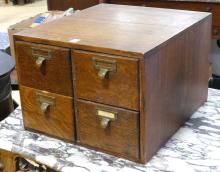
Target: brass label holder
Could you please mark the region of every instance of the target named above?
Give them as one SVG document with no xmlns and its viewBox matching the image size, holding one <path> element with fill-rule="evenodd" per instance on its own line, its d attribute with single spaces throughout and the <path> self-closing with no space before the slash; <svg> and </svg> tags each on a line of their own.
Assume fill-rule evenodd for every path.
<svg viewBox="0 0 220 172">
<path fill-rule="evenodd" d="M 118 116 L 117 112 L 108 111 L 104 110 L 97 109 L 96 112 L 96 114 L 101 120 L 100 124 L 103 129 L 106 129 L 111 121 L 113 121 L 117 120 L 117 114 Z"/>
<path fill-rule="evenodd" d="M 35 61 L 36 66 L 40 69 L 46 61 L 47 59 L 48 61 L 51 57 L 51 50 L 44 49 L 32 47 L 31 50 L 32 48 L 32 56 Z"/>
<path fill-rule="evenodd" d="M 45 94 L 41 92 L 37 92 L 36 95 L 36 99 L 38 102 L 40 106 L 40 110 L 42 114 L 46 114 L 48 111 L 50 107 L 55 105 L 55 97 L 46 95 Z"/>
<path fill-rule="evenodd" d="M 98 76 L 102 79 L 108 78 L 107 77 L 109 73 L 109 72 L 113 72 L 116 73 L 117 71 L 117 64 L 116 60 L 103 59 L 103 58 L 94 57 L 92 58 L 94 70 L 95 69 L 99 71 L 98 73 Z"/>
</svg>

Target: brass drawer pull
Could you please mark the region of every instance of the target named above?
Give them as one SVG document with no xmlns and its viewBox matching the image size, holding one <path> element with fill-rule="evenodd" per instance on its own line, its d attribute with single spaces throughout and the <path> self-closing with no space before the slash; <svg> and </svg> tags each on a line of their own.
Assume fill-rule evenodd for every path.
<svg viewBox="0 0 220 172">
<path fill-rule="evenodd" d="M 40 108 L 40 112 L 43 114 L 47 114 L 48 110 L 49 112 L 50 107 L 55 105 L 55 97 L 50 96 L 46 95 L 42 92 L 37 92 L 36 94 L 38 103 L 39 103 Z"/>
<path fill-rule="evenodd" d="M 108 124 L 112 121 L 115 121 L 117 118 L 117 112 L 114 112 L 102 110 L 97 110 L 97 113 L 96 111 L 98 118 L 102 119 L 101 120 L 100 125 L 103 129 L 105 129 L 110 125 Z"/>
<path fill-rule="evenodd" d="M 42 68 L 41 67 L 46 60 L 44 57 L 39 56 L 40 57 L 37 57 L 36 61 L 36 65 L 38 68 Z"/>
<path fill-rule="evenodd" d="M 98 75 L 100 79 L 104 79 L 108 77 L 106 76 L 108 76 L 109 72 L 114 72 L 114 74 L 117 70 L 117 65 L 115 60 L 110 60 L 94 57 L 92 58 L 93 64 L 94 69 L 98 70 Z"/>
<path fill-rule="evenodd" d="M 98 76 L 102 79 L 104 79 L 107 75 L 109 71 L 109 70 L 104 68 L 100 68 L 99 73 L 98 71 Z"/>
<path fill-rule="evenodd" d="M 50 104 L 46 102 L 42 102 L 40 106 L 41 112 L 46 113 L 48 110 L 50 106 Z"/>
<path fill-rule="evenodd" d="M 109 118 L 102 118 L 101 121 L 101 126 L 103 129 L 107 128 L 108 124 L 109 124 L 110 120 Z"/>
<path fill-rule="evenodd" d="M 43 49 L 32 47 L 32 57 L 35 61 L 36 66 L 40 69 L 46 61 L 47 59 L 48 61 L 51 57 L 51 51 L 46 49 Z"/>
</svg>

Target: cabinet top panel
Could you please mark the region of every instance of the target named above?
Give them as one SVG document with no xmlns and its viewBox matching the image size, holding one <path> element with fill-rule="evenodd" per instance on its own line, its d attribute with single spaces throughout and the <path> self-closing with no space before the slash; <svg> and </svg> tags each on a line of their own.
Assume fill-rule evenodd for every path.
<svg viewBox="0 0 220 172">
<path fill-rule="evenodd" d="M 211 21 L 211 13 L 178 10 L 154 8 L 106 4 L 101 4 L 84 10 L 77 12 L 71 16 L 65 17 L 43 25 L 17 33 L 14 37 L 19 40 L 29 41 L 39 43 L 55 45 L 72 48 L 113 54 L 134 57 L 141 57 L 145 54 L 150 52 L 166 44 L 168 40 L 174 37 L 193 25 L 203 20 L 208 19 L 207 22 Z M 210 26 L 211 29 L 211 22 Z"/>
</svg>

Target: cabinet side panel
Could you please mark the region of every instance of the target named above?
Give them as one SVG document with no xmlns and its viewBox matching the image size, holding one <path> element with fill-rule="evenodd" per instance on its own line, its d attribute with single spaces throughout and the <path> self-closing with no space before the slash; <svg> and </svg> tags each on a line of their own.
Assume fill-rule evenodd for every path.
<svg viewBox="0 0 220 172">
<path fill-rule="evenodd" d="M 167 44 L 158 51 L 151 55 L 145 57 L 144 66 L 143 87 L 144 97 L 143 101 L 145 126 L 144 134 L 144 140 L 142 140 L 142 144 L 144 144 L 144 154 L 145 154 L 143 162 L 148 161 L 158 150 L 177 130 L 207 99 L 208 85 L 208 60 L 210 47 L 211 29 L 211 17 L 209 17 L 198 23 L 167 42 Z"/>
</svg>

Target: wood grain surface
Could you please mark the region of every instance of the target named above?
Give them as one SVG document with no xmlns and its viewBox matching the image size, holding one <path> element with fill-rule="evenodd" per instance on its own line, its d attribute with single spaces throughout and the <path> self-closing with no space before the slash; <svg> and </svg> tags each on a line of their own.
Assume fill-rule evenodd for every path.
<svg viewBox="0 0 220 172">
<path fill-rule="evenodd" d="M 43 90 L 67 96 L 72 96 L 72 82 L 71 67 L 71 63 L 70 50 L 66 48 L 55 47 L 24 42 L 16 42 L 15 44 L 16 50 L 16 54 L 17 68 L 19 76 L 19 81 L 21 85 L 23 85 L 41 90 Z M 47 56 L 49 51 L 51 58 L 43 63 L 42 68 L 38 68 L 36 64 L 36 60 L 33 56 L 33 48 L 36 49 L 34 53 L 39 55 L 39 57 L 43 55 Z"/>
<path fill-rule="evenodd" d="M 173 1 L 165 1 L 153 0 L 149 0 L 151 1 L 147 1 L 146 5 L 150 7 L 168 8 L 173 9 L 189 10 L 196 11 L 209 12 L 213 14 L 213 18 L 212 23 L 213 26 L 220 26 L 220 12 L 219 7 L 220 9 L 220 4 L 218 3 L 214 3 L 208 2 L 210 3 L 204 2 L 191 2 Z"/>
<path fill-rule="evenodd" d="M 145 57 L 144 65 L 142 68 L 142 92 L 143 96 L 142 106 L 144 113 L 142 113 L 140 118 L 142 137 L 141 145 L 143 155 L 142 156 L 145 162 L 151 158 L 156 152 L 177 130 L 207 99 L 208 85 L 208 67 L 209 63 L 208 60 L 211 40 L 210 39 L 211 31 L 210 27 L 211 23 L 211 18 L 205 21 L 201 24 L 199 24 L 183 33 L 180 36 L 169 42 L 169 45 L 149 56 Z M 143 150 L 145 146 L 145 152 Z"/>
<path fill-rule="evenodd" d="M 22 108 L 24 123 L 25 128 L 34 130 L 57 137 L 73 142 L 74 140 L 74 128 L 73 111 L 74 113 L 73 106 L 73 100 L 71 97 L 67 97 L 47 92 L 42 92 L 38 90 L 20 85 L 20 91 Z M 49 111 L 45 114 L 43 114 L 40 110 L 40 105 L 37 98 L 37 93 L 40 93 L 39 92 L 47 96 L 50 96 L 55 97 L 55 101 L 54 105 L 50 106 Z"/>
<path fill-rule="evenodd" d="M 81 51 L 73 51 L 72 57 L 74 58 L 73 63 L 74 69 L 73 73 L 75 76 L 76 92 L 76 96 L 79 98 L 101 103 L 106 104 L 113 105 L 119 107 L 127 108 L 128 109 L 139 110 L 139 88 L 138 59 L 134 59 L 122 57 L 106 55 L 102 54 L 85 52 Z M 94 63 L 93 58 L 98 59 L 103 67 L 106 65 L 105 60 L 111 61 L 115 62 L 116 67 L 116 71 L 111 72 L 111 71 L 107 74 L 106 78 L 102 79 L 98 76 L 99 70 L 94 68 Z"/>
<path fill-rule="evenodd" d="M 110 0 L 106 1 L 109 3 L 116 4 L 133 5 L 140 6 L 154 7 L 159 8 L 178 9 L 183 10 L 188 10 L 195 11 L 208 12 L 212 13 L 212 30 L 213 28 L 212 37 L 214 39 L 220 39 L 220 28 L 219 30 L 220 22 L 220 12 L 219 7 L 220 9 L 220 3 L 208 2 L 198 2 L 200 1 L 195 2 L 187 1 L 187 2 L 182 1 L 168 0 L 134 0 Z"/>
<path fill-rule="evenodd" d="M 78 141 L 79 143 L 91 146 L 91 147 L 98 148 L 98 150 L 103 150 L 131 159 L 138 161 L 139 157 L 139 116 L 138 112 L 125 110 L 118 108 L 95 103 L 86 101 L 78 100 L 77 105 Z M 102 128 L 100 124 L 101 120 L 97 115 L 97 110 L 110 111 L 117 112 L 117 120 L 110 122 L 109 126 L 105 129 Z"/>
<path fill-rule="evenodd" d="M 192 26 L 196 23 L 201 21 L 202 19 L 210 16 L 210 13 L 184 11 L 180 10 L 172 10 L 153 8 L 106 4 L 101 4 L 75 13 L 74 15 L 66 17 L 38 27 L 33 29 L 29 29 L 15 34 L 15 38 L 18 40 L 23 40 L 31 42 L 41 43 L 60 46 L 106 53 L 125 56 L 143 57 L 146 52 L 152 51 L 166 44 L 168 40 L 182 32 L 187 28 Z"/>
<path fill-rule="evenodd" d="M 220 3 L 204 2 L 191 2 L 173 1 L 165 1 L 153 0 L 149 0 L 151 1 L 147 1 L 146 6 L 153 7 L 164 8 L 177 9 L 186 10 L 199 11 L 208 12 L 212 13 L 212 28 L 213 30 L 212 34 L 212 38 L 216 39 L 220 39 L 220 31 L 218 27 L 220 26 L 220 12 L 219 7 L 220 9 Z"/>
</svg>

